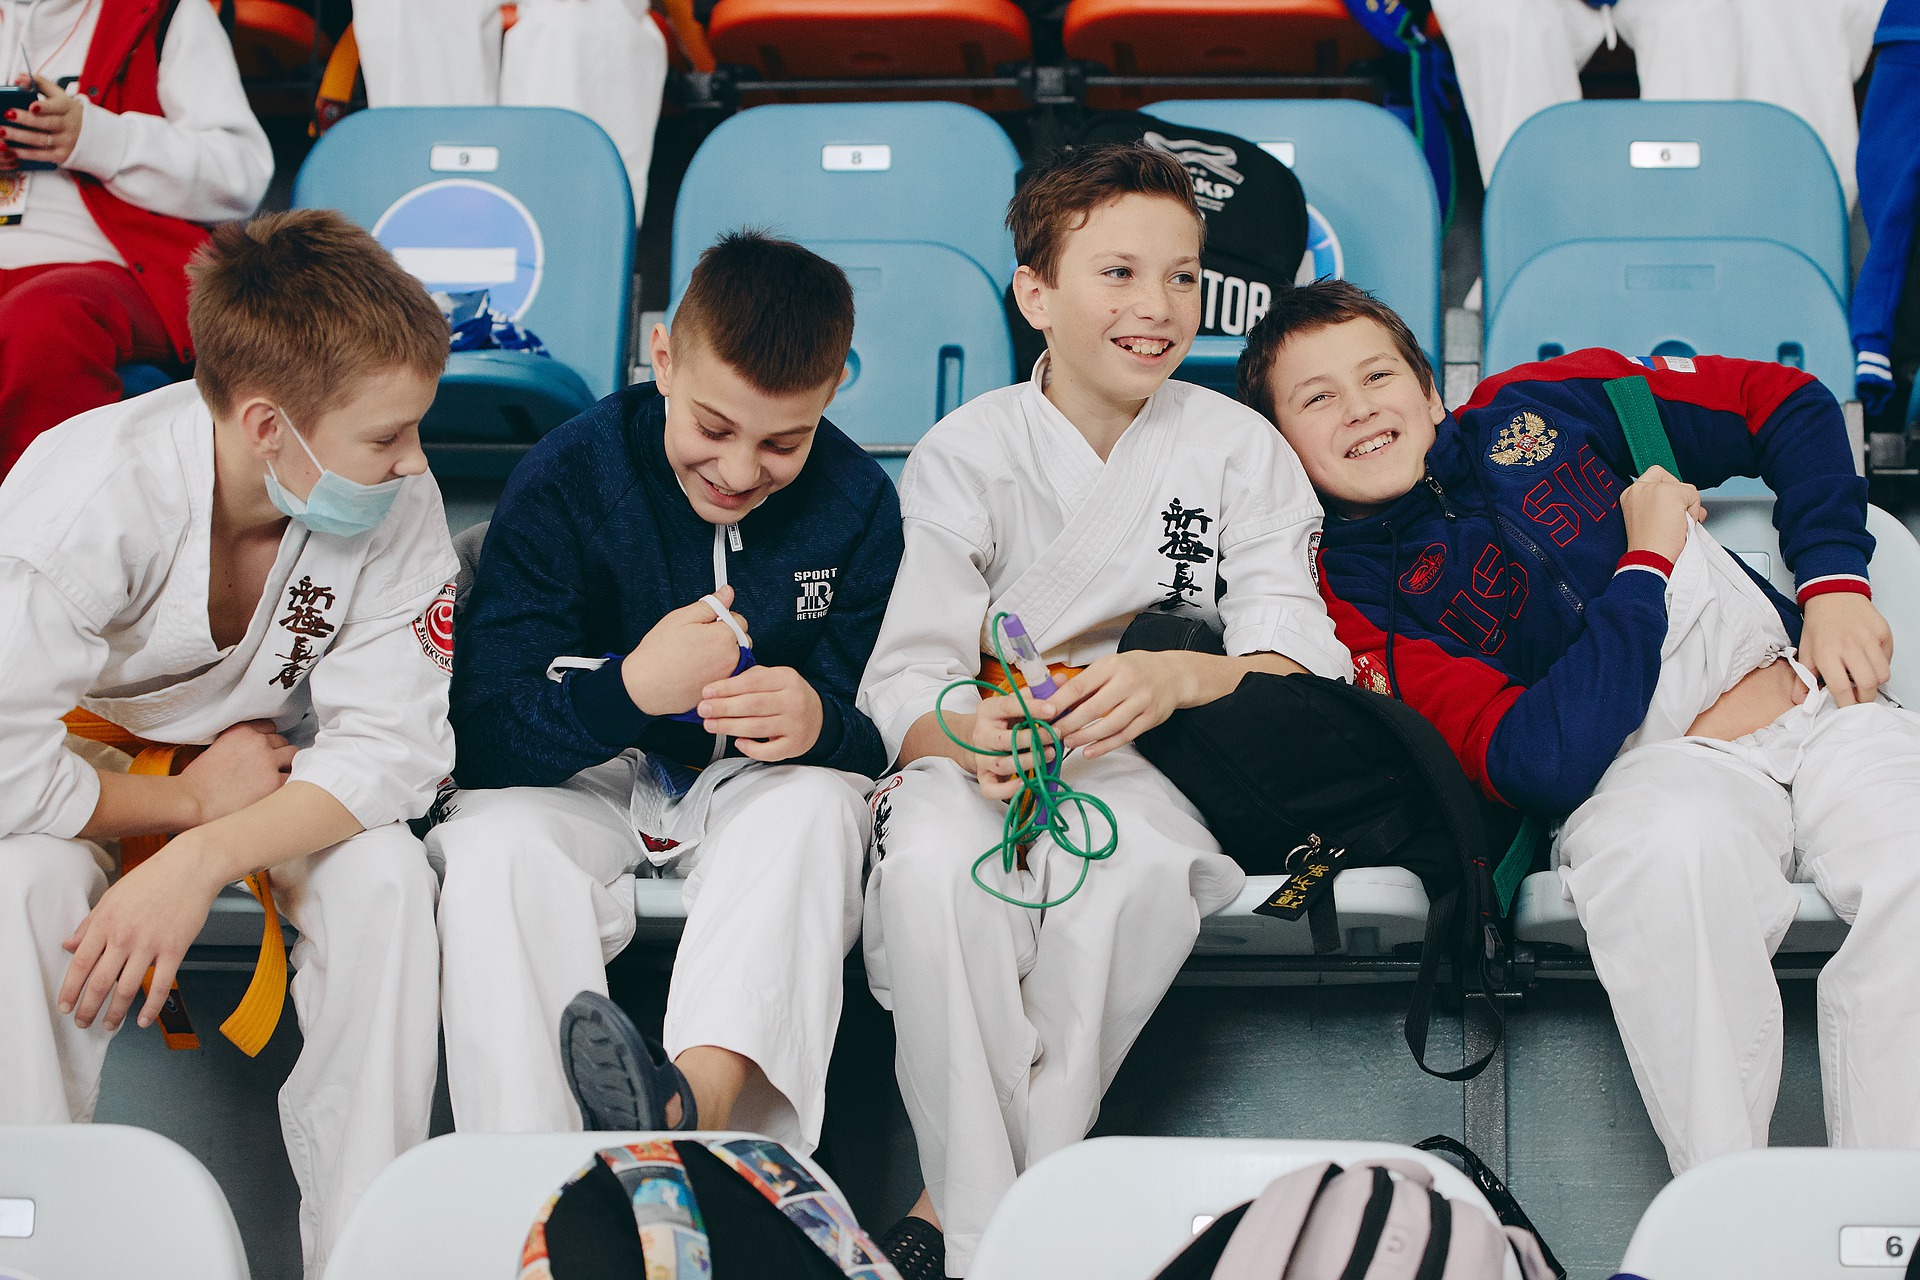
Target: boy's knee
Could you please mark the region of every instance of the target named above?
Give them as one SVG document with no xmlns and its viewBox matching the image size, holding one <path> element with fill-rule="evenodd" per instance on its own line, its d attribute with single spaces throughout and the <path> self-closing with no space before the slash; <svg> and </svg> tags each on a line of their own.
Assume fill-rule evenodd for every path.
<svg viewBox="0 0 1920 1280">
<path fill-rule="evenodd" d="M 797 830 L 809 831 L 843 829 L 849 825 L 857 829 L 865 828 L 866 797 L 844 775 L 832 770 L 812 766 L 782 765 L 774 768 L 767 784 L 768 790 L 759 799 L 778 810 L 783 821 L 789 823 Z"/>
<path fill-rule="evenodd" d="M 555 846 L 552 834 L 535 815 L 510 804 L 483 804 L 464 809 L 459 815 L 432 828 L 424 839 L 427 860 L 440 877 L 439 912 L 442 921 L 469 911 L 491 912 L 527 900 L 533 886 L 552 882 L 553 876 L 574 870 L 571 862 Z"/>
<path fill-rule="evenodd" d="M 329 881 L 356 885 L 356 897 L 370 908 L 381 909 L 390 908 L 399 918 L 418 911 L 432 912 L 438 888 L 422 844 L 404 824 L 398 822 L 367 830 L 334 847 L 329 856 L 342 862 Z"/>
<path fill-rule="evenodd" d="M 34 833 L 0 837 L 0 909 L 16 905 L 30 914 L 40 910 L 78 911 L 82 915 L 105 888 L 105 875 L 95 860 L 93 847 L 83 842 Z"/>
<path fill-rule="evenodd" d="M 942 839 L 893 839 L 888 842 L 884 857 L 877 863 L 867 892 L 886 913 L 905 912 L 915 916 L 934 914 L 949 917 L 973 895 L 985 902 L 988 896 L 971 883 L 971 866 L 978 854 L 959 848 L 950 837 Z"/>
</svg>

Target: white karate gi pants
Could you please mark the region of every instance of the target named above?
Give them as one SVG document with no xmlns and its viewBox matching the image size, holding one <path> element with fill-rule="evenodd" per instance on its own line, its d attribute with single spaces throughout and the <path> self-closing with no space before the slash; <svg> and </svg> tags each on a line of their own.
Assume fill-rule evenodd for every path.
<svg viewBox="0 0 1920 1280">
<path fill-rule="evenodd" d="M 419 843 L 401 823 L 362 833 L 330 849 L 280 865 L 271 871 L 277 904 L 301 935 L 292 952 L 291 996 L 305 1045 L 278 1099 L 288 1157 L 301 1193 L 300 1225 L 306 1276 L 315 1280 L 361 1192 L 394 1157 L 427 1138 L 438 1063 L 437 1027 L 438 959 L 433 925 L 434 879 Z M 102 1018 L 83 1031 L 54 1007 L 71 958 L 60 946 L 107 888 L 96 845 L 42 835 L 0 837 L 0 1027 L 0 1125 L 84 1122 L 92 1118 L 110 1035 Z M 191 1000 L 190 974 L 181 984 Z"/>
<path fill-rule="evenodd" d="M 1610 15 L 1620 38 L 1634 49 L 1642 99 L 1693 100 L 1751 99 L 1780 105 L 1807 120 L 1826 146 L 1850 204 L 1856 193 L 1854 158 L 1858 134 L 1853 85 L 1865 67 L 1882 0 L 1620 0 Z M 1498 157 L 1515 130 L 1531 115 L 1550 106 L 1582 97 L 1578 74 L 1605 39 L 1607 17 L 1581 0 L 1435 0 L 1434 6 L 1456 64 L 1484 180 L 1490 183 Z"/>
<path fill-rule="evenodd" d="M 1000 841 L 1005 806 L 982 798 L 972 773 L 944 757 L 919 760 L 875 788 L 875 858 L 866 904 L 865 953 L 873 994 L 895 1014 L 898 1080 L 917 1140 L 923 1176 L 944 1227 L 948 1275 L 965 1275 L 990 1214 L 1024 1168 L 1085 1136 L 1124 1057 L 1191 951 L 1201 918 L 1234 900 L 1245 875 L 1220 849 L 1188 800 L 1131 746 L 1094 760 L 1074 757 L 1065 765 L 1064 780 L 1104 801 L 1115 812 L 1121 841 L 1112 857 L 1091 867 L 1084 886 L 1068 901 L 1043 913 L 1006 905 L 971 883 L 970 869 L 977 856 Z M 1029 902 L 1067 891 L 1081 863 L 1043 839 L 1028 854 L 1029 871 L 1005 875 L 997 859 L 982 868 L 982 878 Z"/>
<path fill-rule="evenodd" d="M 1606 988 L 1635 1077 L 1675 1173 L 1723 1153 L 1765 1146 L 1781 1072 L 1782 1006 L 1770 961 L 1795 914 L 1797 896 L 1789 880 L 1811 880 L 1852 930 L 1818 978 L 1819 1037 L 1829 1141 L 1843 1147 L 1920 1147 L 1920 987 L 1915 942 L 1920 930 L 1920 715 L 1884 703 L 1837 709 L 1823 690 L 1757 733 L 1733 743 L 1680 738 L 1631 749 L 1614 761 L 1591 798 L 1568 819 L 1559 842 L 1564 881 L 1585 927 L 1596 971 Z"/>
<path fill-rule="evenodd" d="M 553 786 L 459 792 L 455 816 L 428 832 L 429 856 L 445 871 L 439 918 L 444 971 L 442 1001 L 449 1085 L 456 1124 L 461 1131 L 563 1131 L 582 1127 L 559 1057 L 557 1029 L 565 1005 L 582 990 L 606 994 L 605 963 L 624 949 L 635 931 L 634 877 L 649 856 L 629 817 L 638 752 L 631 752 Z M 842 1006 L 844 960 L 859 932 L 868 778 L 811 766 L 776 765 L 748 769 L 717 787 L 704 837 L 671 868 L 683 876 L 688 915 L 670 986 L 663 1041 L 670 1057 L 699 1044 L 725 1048 L 753 1060 L 772 1086 L 744 1092 L 731 1115 L 731 1127 L 763 1133 L 805 1153 L 817 1146 L 823 1117 L 825 1081 Z"/>
<path fill-rule="evenodd" d="M 353 0 L 354 27 L 370 107 L 492 105 L 498 100 L 502 50 L 501 0 Z"/>
</svg>

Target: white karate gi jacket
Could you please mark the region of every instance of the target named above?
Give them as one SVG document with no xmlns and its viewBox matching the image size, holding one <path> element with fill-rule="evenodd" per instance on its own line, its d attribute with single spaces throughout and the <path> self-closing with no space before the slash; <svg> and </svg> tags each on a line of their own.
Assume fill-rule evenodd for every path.
<svg viewBox="0 0 1920 1280">
<path fill-rule="evenodd" d="M 260 603 L 241 642 L 223 651 L 213 647 L 207 614 L 214 473 L 212 416 L 190 381 L 78 416 L 36 440 L 0 487 L 0 834 L 39 833 L 71 839 L 92 816 L 100 787 L 95 769 L 63 748 L 62 715 L 78 704 L 142 737 L 173 743 L 205 743 L 236 722 L 267 718 L 299 748 L 289 777 L 326 789 L 367 829 L 424 814 L 454 758 L 447 708 L 454 559 L 436 484 L 430 474 L 408 478 L 386 519 L 373 532 L 351 538 L 314 534 L 290 520 Z"/>
<path fill-rule="evenodd" d="M 1317 675 L 1349 679 L 1352 664 L 1314 587 L 1322 510 L 1298 459 L 1269 422 L 1236 401 L 1196 385 L 1170 380 L 1150 398 L 1104 462 L 1041 390 L 1048 358 L 1043 356 L 1030 380 L 980 396 L 938 422 L 909 457 L 900 486 L 906 553 L 857 704 L 877 723 L 893 759 L 909 730 L 950 682 L 978 674 L 993 615 L 1016 612 L 1048 662 L 1080 667 L 1113 653 L 1127 624 L 1143 610 L 1170 604 L 1223 630 L 1228 655 L 1279 652 Z M 978 705 L 977 691 L 962 688 L 944 702 L 948 711 L 969 712 Z"/>
</svg>

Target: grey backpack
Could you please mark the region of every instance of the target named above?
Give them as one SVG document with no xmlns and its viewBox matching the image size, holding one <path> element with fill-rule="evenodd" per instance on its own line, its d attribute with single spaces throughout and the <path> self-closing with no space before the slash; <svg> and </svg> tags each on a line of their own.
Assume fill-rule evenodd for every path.
<svg viewBox="0 0 1920 1280">
<path fill-rule="evenodd" d="M 1522 1280 L 1553 1280 L 1557 1270 L 1549 1264 L 1536 1234 L 1525 1227 L 1498 1225 L 1478 1203 L 1451 1200 L 1433 1188 L 1432 1170 L 1414 1160 L 1384 1159 L 1344 1167 L 1331 1162 L 1317 1163 L 1277 1178 L 1253 1201 L 1224 1213 L 1159 1271 L 1155 1280 L 1332 1280 L 1364 1276 L 1368 1280 L 1502 1280 L 1509 1253 L 1516 1259 Z"/>
</svg>

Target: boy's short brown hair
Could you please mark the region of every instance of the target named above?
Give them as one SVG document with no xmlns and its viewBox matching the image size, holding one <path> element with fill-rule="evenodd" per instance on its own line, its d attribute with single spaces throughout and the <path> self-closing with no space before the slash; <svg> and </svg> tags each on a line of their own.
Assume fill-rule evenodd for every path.
<svg viewBox="0 0 1920 1280">
<path fill-rule="evenodd" d="M 851 287 L 842 269 L 802 246 L 750 228 L 728 233 L 701 254 L 673 318 L 670 339 L 676 354 L 686 351 L 684 343 L 697 336 L 719 358 L 763 392 L 786 395 L 838 383 L 844 372 L 853 334 L 855 311 Z"/>
<path fill-rule="evenodd" d="M 422 284 L 368 233 L 332 209 L 287 211 L 218 226 L 189 264 L 189 323 L 196 355 L 195 379 L 210 407 L 224 414 L 246 394 L 266 394 L 303 425 L 350 397 L 361 377 L 401 367 L 437 380 L 446 365 L 450 327 Z"/>
<path fill-rule="evenodd" d="M 1342 279 L 1324 278 L 1306 285 L 1276 290 L 1269 310 L 1248 334 L 1246 347 L 1238 359 L 1236 385 L 1238 398 L 1277 424 L 1277 409 L 1271 384 L 1272 371 L 1279 351 L 1289 337 L 1357 319 L 1372 319 L 1389 333 L 1399 354 L 1416 374 L 1423 392 L 1430 392 L 1434 383 L 1431 365 L 1408 326 L 1398 314 L 1368 292 Z"/>
<path fill-rule="evenodd" d="M 1013 237 L 1017 262 L 1031 269 L 1050 288 L 1056 283 L 1058 262 L 1068 233 L 1082 228 L 1094 211 L 1129 194 L 1161 196 L 1178 202 L 1194 216 L 1204 246 L 1206 224 L 1195 199 L 1191 175 L 1176 157 L 1141 141 L 1061 149 L 1026 173 L 1008 208 L 1005 223 Z"/>
</svg>

